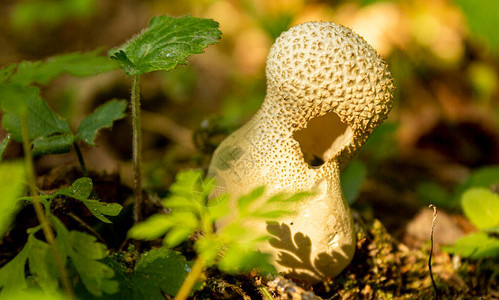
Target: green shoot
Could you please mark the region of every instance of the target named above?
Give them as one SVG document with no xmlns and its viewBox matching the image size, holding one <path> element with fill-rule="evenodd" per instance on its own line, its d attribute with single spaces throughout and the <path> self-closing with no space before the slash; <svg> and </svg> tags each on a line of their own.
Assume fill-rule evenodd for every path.
<svg viewBox="0 0 499 300">
<path fill-rule="evenodd" d="M 132 77 L 131 101 L 133 138 L 134 192 L 134 221 L 136 225 L 142 218 L 142 186 L 141 182 L 142 174 L 142 164 L 141 153 L 142 149 L 141 138 L 140 103 L 140 75 L 150 72 L 161 70 L 168 71 L 173 69 L 179 64 L 185 63 L 185 59 L 190 55 L 202 53 L 205 47 L 216 42 L 220 37 L 221 33 L 218 29 L 218 23 L 209 19 L 203 19 L 187 16 L 176 18 L 168 16 L 159 16 L 151 19 L 148 27 L 121 47 L 110 51 L 111 58 L 117 61 L 119 65 L 126 74 Z"/>
<path fill-rule="evenodd" d="M 67 122 L 59 118 L 40 97 L 40 89 L 32 84 L 44 85 L 63 74 L 69 74 L 75 76 L 89 76 L 115 69 L 117 65 L 107 58 L 98 55 L 99 50 L 83 54 L 73 53 L 56 56 L 43 62 L 24 62 L 5 67 L 0 73 L 0 103 L 5 113 L 2 119 L 2 125 L 12 136 L 15 141 L 22 142 L 22 137 L 19 111 L 8 108 L 22 102 L 25 108 L 28 125 L 29 140 L 33 145 L 33 154 L 38 155 L 64 153 L 70 151 L 71 147 L 74 147 L 85 176 L 88 176 L 78 144 L 79 141 L 83 141 L 93 146 L 95 137 L 101 128 L 110 127 L 114 121 L 125 117 L 126 102 L 113 100 L 103 105 L 92 114 L 85 118 L 79 128 L 76 136 L 72 133 Z"/>
<path fill-rule="evenodd" d="M 155 215 L 141 223 L 134 226 L 128 233 L 131 238 L 152 240 L 165 235 L 164 242 L 168 247 L 173 247 L 188 239 L 195 232 L 202 232 L 203 236 L 198 239 L 194 246 L 198 256 L 187 278 L 177 294 L 176 299 L 184 299 L 189 296 L 192 288 L 202 275 L 204 268 L 215 264 L 221 269 L 227 272 L 244 272 L 257 269 L 264 273 L 274 273 L 276 269 L 269 263 L 270 255 L 262 253 L 256 250 L 261 242 L 265 241 L 268 237 L 253 234 L 251 230 L 245 227 L 244 223 L 250 220 L 274 220 L 283 216 L 295 213 L 282 209 L 285 203 L 299 201 L 311 194 L 304 192 L 292 195 L 278 194 L 262 201 L 265 191 L 264 187 L 258 187 L 250 193 L 239 198 L 237 202 L 237 207 L 231 212 L 229 208 L 228 195 L 216 195 L 210 198 L 215 186 L 214 180 L 203 180 L 201 171 L 186 171 L 178 174 L 175 182 L 170 189 L 171 195 L 163 201 L 163 205 L 173 211 L 166 215 Z M 223 218 L 226 222 L 222 228 L 213 231 L 215 223 Z"/>
</svg>

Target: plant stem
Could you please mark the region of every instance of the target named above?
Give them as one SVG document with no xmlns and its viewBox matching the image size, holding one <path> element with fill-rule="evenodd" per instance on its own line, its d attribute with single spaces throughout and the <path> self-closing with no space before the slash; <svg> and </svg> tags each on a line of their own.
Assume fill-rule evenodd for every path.
<svg viewBox="0 0 499 300">
<path fill-rule="evenodd" d="M 46 217 L 44 209 L 39 199 L 36 182 L 36 177 L 33 164 L 33 158 L 31 150 L 31 145 L 29 141 L 28 123 L 27 122 L 26 117 L 21 114 L 20 119 L 22 134 L 23 146 L 27 180 L 33 201 L 32 201 L 35 212 L 43 231 L 46 240 L 51 248 L 57 268 L 59 273 L 60 279 L 66 293 L 67 299 L 76 299 L 65 268 L 65 264 L 55 241 L 55 237 L 51 227 Z"/>
<path fill-rule="evenodd" d="M 184 281 L 177 294 L 174 299 L 177 300 L 186 300 L 189 295 L 193 287 L 197 280 L 201 275 L 203 271 L 205 264 L 205 260 L 200 256 L 199 255 Z"/>
<path fill-rule="evenodd" d="M 77 142 L 74 142 L 73 145 L 79 161 L 84 177 L 89 177 L 89 175 L 84 162 L 82 154 L 78 145 Z"/>
<path fill-rule="evenodd" d="M 133 136 L 133 141 L 132 145 L 133 149 L 133 160 L 134 182 L 134 223 L 137 224 L 142 220 L 142 190 L 141 181 L 142 159 L 141 155 L 142 149 L 141 123 L 140 114 L 140 78 L 138 74 L 133 77 L 131 96 L 132 122 Z"/>
<path fill-rule="evenodd" d="M 428 262 L 428 265 L 430 276 L 434 291 L 434 299 L 439 299 L 440 297 L 440 292 L 437 286 L 433 276 L 432 265 L 431 260 L 432 262 L 433 248 L 433 237 L 435 225 L 437 217 L 437 207 L 430 203 L 429 207 L 433 209 L 433 215 L 431 231 L 430 238 L 430 250 Z"/>
</svg>

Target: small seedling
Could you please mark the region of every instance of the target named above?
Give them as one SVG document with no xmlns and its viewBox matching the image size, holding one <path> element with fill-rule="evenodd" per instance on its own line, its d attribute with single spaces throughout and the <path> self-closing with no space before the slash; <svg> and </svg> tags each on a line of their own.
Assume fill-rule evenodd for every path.
<svg viewBox="0 0 499 300">
<path fill-rule="evenodd" d="M 177 65 L 185 63 L 188 56 L 195 54 L 202 53 L 205 47 L 216 42 L 220 37 L 221 33 L 218 29 L 218 23 L 210 19 L 204 19 L 187 16 L 178 18 L 167 16 L 158 16 L 151 19 L 148 27 L 121 47 L 110 51 L 111 58 L 117 61 L 120 67 L 127 75 L 132 77 L 131 101 L 133 137 L 134 194 L 134 220 L 137 224 L 142 218 L 142 178 L 142 164 L 141 153 L 142 149 L 141 138 L 140 99 L 140 75 L 154 71 L 162 70 L 167 71 L 174 69 Z"/>
<path fill-rule="evenodd" d="M 259 243 L 268 239 L 268 235 L 256 235 L 244 225 L 247 221 L 256 220 L 267 221 L 294 214 L 294 212 L 281 209 L 285 203 L 291 203 L 299 201 L 312 194 L 305 192 L 301 192 L 293 195 L 277 194 L 261 202 L 265 187 L 258 187 L 248 194 L 240 197 L 236 200 L 237 206 L 230 209 L 228 200 L 229 196 L 225 194 L 211 196 L 216 183 L 213 179 L 203 180 L 201 171 L 185 171 L 178 174 L 175 182 L 170 189 L 171 195 L 163 201 L 163 205 L 172 211 L 168 214 L 161 214 L 155 215 L 136 225 L 128 232 L 131 238 L 151 240 L 164 236 L 164 244 L 173 247 L 188 239 L 194 232 L 199 232 L 203 235 L 196 241 L 194 247 L 198 255 L 192 268 L 177 294 L 176 299 L 185 299 L 201 276 L 205 267 L 216 264 L 221 270 L 231 273 L 249 271 L 253 269 L 257 269 L 264 273 L 275 273 L 275 269 L 270 262 L 271 255 L 257 251 Z M 230 214 L 230 218 L 222 228 L 214 230 L 214 224 L 222 220 L 227 220 Z"/>
</svg>

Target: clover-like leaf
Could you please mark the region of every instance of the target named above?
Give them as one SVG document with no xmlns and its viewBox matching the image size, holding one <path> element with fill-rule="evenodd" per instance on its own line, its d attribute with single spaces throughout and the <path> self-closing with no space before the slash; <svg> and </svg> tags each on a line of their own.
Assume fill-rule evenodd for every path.
<svg viewBox="0 0 499 300">
<path fill-rule="evenodd" d="M 90 199 L 91 194 L 93 187 L 91 179 L 86 177 L 78 179 L 73 183 L 71 187 L 63 189 L 57 191 L 53 196 L 62 195 L 70 197 L 80 201 L 85 205 L 94 216 L 103 222 L 108 223 L 112 222 L 105 216 L 117 216 L 121 212 L 122 208 L 121 204 L 115 203 L 107 203 L 96 200 Z"/>
<path fill-rule="evenodd" d="M 209 45 L 215 43 L 220 37 L 221 33 L 218 29 L 218 23 L 210 19 L 205 19 L 187 16 L 177 18 L 168 16 L 159 16 L 151 19 L 148 27 L 129 41 L 119 49 L 114 49 L 110 51 L 111 58 L 116 60 L 125 73 L 130 76 L 137 75 L 159 70 L 170 70 L 174 68 L 179 64 L 185 63 L 185 59 L 190 55 L 202 53 L 203 49 Z"/>
</svg>

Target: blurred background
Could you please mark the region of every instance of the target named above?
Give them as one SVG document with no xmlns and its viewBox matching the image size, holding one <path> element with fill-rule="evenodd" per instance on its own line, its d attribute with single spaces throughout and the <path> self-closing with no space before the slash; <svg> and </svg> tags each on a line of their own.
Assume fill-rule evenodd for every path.
<svg viewBox="0 0 499 300">
<path fill-rule="evenodd" d="M 370 0 L 345 1 L 279 0 L 121 0 L 52 0 L 24 1 L 2 0 L 0 7 L 0 67 L 25 60 L 40 60 L 54 55 L 76 51 L 89 51 L 102 47 L 103 55 L 112 47 L 120 45 L 147 25 L 151 17 L 164 14 L 179 16 L 187 14 L 216 19 L 223 34 L 219 43 L 208 47 L 204 54 L 191 57 L 189 64 L 168 72 L 157 72 L 143 76 L 142 85 L 145 175 L 146 189 L 160 195 L 165 192 L 178 170 L 189 167 L 206 168 L 211 154 L 222 139 L 246 121 L 259 107 L 265 95 L 264 69 L 266 56 L 275 38 L 290 26 L 308 21 L 330 21 L 348 26 L 368 41 L 388 63 L 395 82 L 395 106 L 388 120 L 378 129 L 352 164 L 348 174 L 353 178 L 360 178 L 361 190 L 349 201 L 365 216 L 377 216 L 393 235 L 416 247 L 427 237 L 432 217 L 427 205 L 432 202 L 449 213 L 440 215 L 441 229 L 450 228 L 448 232 L 440 232 L 436 237 L 442 243 L 448 243 L 472 230 L 472 225 L 459 215 L 459 190 L 473 172 L 499 164 L 499 0 L 433 0 L 382 1 Z M 43 89 L 43 97 L 59 115 L 70 120 L 75 129 L 82 118 L 100 104 L 113 98 L 129 98 L 130 83 L 120 70 L 89 78 L 62 77 Z M 112 130 L 103 132 L 97 141 L 98 147 L 83 149 L 88 168 L 119 174 L 123 182 L 131 184 L 131 123 L 128 119 L 117 122 Z M 51 172 L 58 166 L 78 165 L 74 153 L 42 157 L 36 161 L 39 174 Z M 10 146 L 7 156 L 14 157 L 20 153 L 20 145 Z"/>
</svg>

